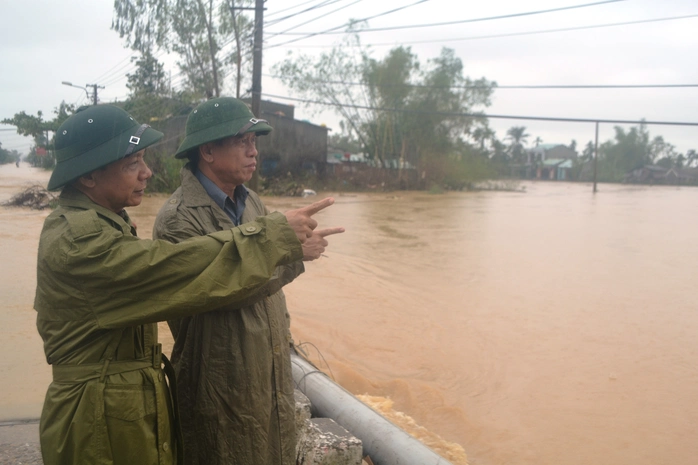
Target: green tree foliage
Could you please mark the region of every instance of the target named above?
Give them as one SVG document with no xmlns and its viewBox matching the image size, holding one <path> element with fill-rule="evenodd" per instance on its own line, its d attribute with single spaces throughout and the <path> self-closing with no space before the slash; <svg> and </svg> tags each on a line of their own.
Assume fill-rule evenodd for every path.
<svg viewBox="0 0 698 465">
<path fill-rule="evenodd" d="M 525 143 L 530 135 L 526 133 L 526 127 L 522 126 L 514 126 L 509 129 L 506 134 L 509 141 L 508 153 L 511 159 L 515 163 L 524 163 L 526 160 Z"/>
<path fill-rule="evenodd" d="M 251 50 L 245 39 L 250 36 L 253 25 L 240 11 L 238 7 L 250 5 L 250 0 L 228 0 L 217 2 L 210 0 L 115 0 L 112 28 L 124 38 L 129 46 L 144 53 L 158 49 L 176 53 L 179 57 L 178 66 L 185 80 L 187 91 L 207 97 L 220 96 L 224 78 L 227 74 L 233 56 L 238 66 L 243 67 L 242 57 Z M 234 43 L 234 52 L 226 56 L 222 48 L 229 43 Z M 242 73 L 239 68 L 236 74 L 236 85 L 239 89 Z"/>
<path fill-rule="evenodd" d="M 251 68 L 252 62 L 251 57 L 253 53 L 252 46 L 253 42 L 252 37 L 254 30 L 254 22 L 246 15 L 242 14 L 241 7 L 251 7 L 255 3 L 251 0 L 227 0 L 223 2 L 222 7 L 227 8 L 230 14 L 221 16 L 220 32 L 225 37 L 231 37 L 227 40 L 233 40 L 235 45 L 232 52 L 223 59 L 224 64 L 232 66 L 235 74 L 235 95 L 238 99 L 242 97 L 242 93 L 241 89 L 244 82 L 247 82 L 246 75 L 251 75 Z"/>
<path fill-rule="evenodd" d="M 582 152 L 582 154 L 581 158 L 583 162 L 588 162 L 592 160 L 593 160 L 595 153 L 595 144 L 591 141 L 589 141 L 585 146 Z"/>
<path fill-rule="evenodd" d="M 496 140 L 496 135 L 494 131 L 486 125 L 479 125 L 472 130 L 470 135 L 479 150 L 481 155 L 489 157 L 490 153 L 494 151 L 494 143 Z"/>
<path fill-rule="evenodd" d="M 366 63 L 369 58 L 367 52 L 361 48 L 358 35 L 348 35 L 340 44 L 329 51 L 321 53 L 317 58 L 306 55 L 290 53 L 287 59 L 273 66 L 274 73 L 289 87 L 300 96 L 326 102 L 343 120 L 343 130 L 352 136 L 358 138 L 362 145 L 367 145 L 367 138 L 362 130 L 370 121 L 370 110 L 366 109 L 369 105 L 370 99 L 362 87 L 355 86 L 354 83 L 362 82 Z M 317 110 L 326 107 L 315 106 Z M 354 49 L 357 53 L 350 53 Z"/>
<path fill-rule="evenodd" d="M 139 96 L 148 95 L 163 96 L 169 94 L 169 87 L 163 65 L 155 58 L 150 50 L 143 50 L 140 57 L 132 57 L 130 61 L 135 62 L 136 66 L 135 72 L 126 75 L 127 79 L 126 87 L 129 89 L 132 96 Z"/>
<path fill-rule="evenodd" d="M 129 97 L 123 104 L 123 108 L 139 122 L 146 123 L 163 132 L 167 131 L 167 125 L 171 118 L 179 116 L 184 119 L 199 99 L 192 92 L 182 91 L 173 94 L 169 88 L 168 82 L 163 67 L 150 51 L 146 49 L 139 57 L 132 60 L 137 64 L 134 73 L 127 75 L 128 79 L 127 87 L 131 90 Z M 150 148 L 146 153 L 147 162 L 153 172 L 153 176 L 149 184 L 149 190 L 157 192 L 172 192 L 179 184 L 180 179 L 179 174 L 182 164 L 180 160 L 175 160 L 167 145 L 158 144 Z"/>
<path fill-rule="evenodd" d="M 632 127 L 627 131 L 622 127 L 618 126 L 614 127 L 616 139 L 607 141 L 600 145 L 599 150 L 598 179 L 607 182 L 620 182 L 629 171 L 654 163 L 649 132 L 644 124 L 643 124 L 637 127 Z"/>
<path fill-rule="evenodd" d="M 615 135 L 614 140 L 605 141 L 599 148 L 599 155 L 598 176 L 599 180 L 609 182 L 618 182 L 623 180 L 627 173 L 644 166 L 655 164 L 667 169 L 690 167 L 696 160 L 696 154 L 695 150 L 689 150 L 685 155 L 677 152 L 675 146 L 669 143 L 661 136 L 651 137 L 650 133 L 645 124 L 641 124 L 627 130 L 619 126 L 614 127 Z"/>
<path fill-rule="evenodd" d="M 26 159 L 35 166 L 41 166 L 47 168 L 52 168 L 55 164 L 55 157 L 53 153 L 53 143 L 49 133 L 55 132 L 58 128 L 75 110 L 74 105 L 67 104 L 63 101 L 54 111 L 55 117 L 49 121 L 43 120 L 43 114 L 40 110 L 36 116 L 30 115 L 23 111 L 16 114 L 11 118 L 3 119 L 1 123 L 16 126 L 18 134 L 32 137 L 35 145 Z M 46 155 L 37 155 L 37 148 L 41 148 L 46 150 Z"/>
<path fill-rule="evenodd" d="M 374 108 L 384 108 L 397 110 L 390 112 L 372 110 L 370 121 L 362 127 L 367 134 L 366 141 L 366 150 L 375 158 L 383 163 L 389 159 L 398 159 L 405 160 L 408 134 L 414 125 L 414 120 L 407 111 L 412 90 L 410 83 L 413 74 L 418 68 L 418 62 L 409 48 L 400 47 L 390 51 L 385 59 L 381 61 L 367 58 L 364 62 L 363 80 L 366 84 L 369 100 L 369 105 Z"/>
<path fill-rule="evenodd" d="M 342 129 L 342 133 L 335 133 L 328 136 L 328 148 L 338 149 L 349 153 L 358 153 L 362 152 L 362 146 L 360 142 Z M 340 127 L 342 127 L 344 123 L 340 121 Z"/>
<path fill-rule="evenodd" d="M 461 168 L 466 167 L 475 159 L 470 155 L 479 155 L 478 149 L 465 141 L 476 127 L 486 127 L 486 119 L 462 115 L 475 113 L 474 108 L 488 105 L 495 84 L 483 78 L 475 81 L 463 76 L 463 64 L 451 49 L 444 48 L 439 56 L 422 65 L 408 47 L 396 47 L 380 60 L 371 58 L 367 50 L 361 47 L 358 37 L 351 35 L 341 44 L 315 58 L 304 55 L 293 55 L 274 66 L 275 73 L 295 92 L 306 98 L 327 103 L 344 119 L 344 128 L 358 139 L 367 153 L 380 166 L 414 167 L 419 172 L 420 186 L 408 186 L 402 169 L 394 171 L 404 187 L 427 187 L 436 184 L 458 188 L 463 184 L 450 179 L 458 173 L 460 178 L 468 182 Z"/>
<path fill-rule="evenodd" d="M 2 144 L 0 141 L 0 164 L 4 164 L 17 162 L 21 156 L 16 150 L 12 150 L 12 151 L 2 148 Z"/>
<path fill-rule="evenodd" d="M 150 51 L 146 49 L 140 56 L 132 58 L 136 65 L 136 70 L 132 73 L 127 75 L 127 86 L 130 91 L 129 98 L 123 103 L 123 108 L 139 122 L 150 124 L 157 128 L 162 128 L 159 122 L 164 121 L 173 116 L 180 114 L 189 110 L 195 100 L 182 91 L 176 96 L 171 95 L 167 78 L 163 66 L 153 55 Z"/>
<path fill-rule="evenodd" d="M 574 139 L 572 139 L 569 145 L 569 148 L 574 152 L 575 156 L 578 155 L 577 148 L 577 141 Z"/>
</svg>

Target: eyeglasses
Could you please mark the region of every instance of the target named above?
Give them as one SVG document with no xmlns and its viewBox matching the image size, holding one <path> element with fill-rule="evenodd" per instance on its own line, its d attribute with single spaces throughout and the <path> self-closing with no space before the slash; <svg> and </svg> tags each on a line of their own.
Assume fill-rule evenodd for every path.
<svg viewBox="0 0 698 465">
<path fill-rule="evenodd" d="M 230 145 L 234 147 L 241 147 L 256 148 L 256 134 L 250 133 L 243 136 L 236 136 L 231 139 Z"/>
</svg>

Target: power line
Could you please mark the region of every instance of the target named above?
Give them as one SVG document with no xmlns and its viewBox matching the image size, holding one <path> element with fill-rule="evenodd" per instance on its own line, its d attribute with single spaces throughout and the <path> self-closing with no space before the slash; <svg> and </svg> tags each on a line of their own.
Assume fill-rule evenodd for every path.
<svg viewBox="0 0 698 465">
<path fill-rule="evenodd" d="M 584 26 L 533 31 L 477 36 L 459 38 L 437 39 L 417 41 L 401 41 L 401 44 L 414 44 L 437 43 L 486 39 L 521 36 L 560 32 L 583 30 L 630 25 L 655 22 L 671 21 L 698 17 L 698 14 L 689 15 L 632 21 Z M 306 46 L 296 46 L 299 48 L 322 48 L 331 47 L 334 45 L 310 45 Z M 394 42 L 390 43 L 381 43 L 365 44 L 368 46 L 378 47 L 383 46 L 395 46 Z M 356 46 L 349 44 L 345 46 Z"/>
<path fill-rule="evenodd" d="M 622 89 L 645 88 L 693 88 L 698 87 L 698 84 L 640 84 L 636 85 L 531 85 L 509 86 L 496 86 L 496 89 Z"/>
<path fill-rule="evenodd" d="M 364 0 L 356 0 L 351 3 L 340 7 L 325 14 L 311 19 L 305 22 L 296 25 L 289 28 L 284 31 L 277 33 L 269 33 L 269 38 L 274 37 L 280 35 L 304 35 L 308 33 L 287 33 L 291 30 L 302 26 L 308 24 L 317 20 L 325 17 L 336 12 L 349 7 Z"/>
<path fill-rule="evenodd" d="M 518 13 L 507 15 L 458 21 L 447 23 L 441 23 L 428 25 L 406 26 L 399 26 L 395 28 L 402 28 L 432 26 L 443 24 L 453 24 L 470 22 L 483 21 L 512 17 L 539 14 L 563 10 L 579 8 L 617 2 L 626 0 L 607 0 L 605 1 L 552 9 L 529 12 Z M 128 71 L 135 70 L 136 68 L 131 57 L 127 57 L 102 75 L 104 76 L 115 75 L 112 79 L 105 83 L 105 85 L 112 85 L 122 80 L 127 77 L 126 73 L 117 75 L 118 72 L 128 68 Z M 327 0 L 288 17 L 292 17 L 325 6 L 335 3 L 340 0 L 331 1 Z M 328 15 L 324 15 L 300 24 L 277 34 L 272 33 L 271 36 L 283 34 L 292 29 L 308 23 Z M 357 0 L 353 2 L 329 13 L 330 14 L 357 3 L 363 0 Z M 115 68 L 127 60 L 131 61 L 112 73 L 111 71 Z M 387 12 L 364 19 L 365 20 L 371 19 L 398 10 L 392 10 Z M 220 45 L 221 50 L 232 42 L 232 39 Z M 161 51 L 154 55 L 156 59 L 165 54 L 165 51 Z M 344 33 L 344 32 L 330 32 L 327 34 Z M 233 52 L 222 59 L 224 60 L 231 56 Z M 360 32 L 371 31 L 371 29 L 367 29 Z M 182 74 L 176 73 L 175 78 Z M 225 77 L 231 73 L 225 73 Z M 306 35 L 308 33 L 297 33 Z M 316 35 L 321 33 L 312 33 Z"/>
<path fill-rule="evenodd" d="M 697 88 L 698 84 L 633 84 L 627 85 L 623 84 L 615 85 L 610 84 L 608 85 L 578 85 L 576 84 L 570 85 L 494 85 L 494 86 L 483 84 L 444 86 L 433 86 L 418 84 L 390 84 L 376 85 L 375 87 L 382 88 L 403 87 L 433 89 L 487 89 L 492 88 L 493 90 L 508 89 L 608 89 L 622 89 L 645 88 Z M 314 80 L 313 82 L 324 84 L 340 84 L 348 86 L 367 86 L 365 83 L 336 80 Z M 263 76 L 274 78 L 282 78 L 282 76 L 266 74 Z"/>
<path fill-rule="evenodd" d="M 550 9 L 533 11 L 495 16 L 446 22 L 425 24 L 386 27 L 362 29 L 355 32 L 359 33 L 383 31 L 405 29 L 442 26 L 469 23 L 497 20 L 517 17 L 537 15 L 567 10 L 576 9 L 618 2 L 626 0 L 608 0 L 597 2 Z M 306 32 L 292 33 L 288 33 L 284 32 L 273 34 L 271 35 L 305 35 L 310 33 Z M 327 32 L 324 34 L 344 34 L 344 31 Z"/>
<path fill-rule="evenodd" d="M 315 1 L 316 0 L 309 0 L 299 4 L 280 10 L 277 11 L 273 13 L 270 13 L 269 16 L 270 17 L 280 14 L 284 12 L 289 11 Z M 324 1 L 320 3 L 318 7 L 327 2 L 325 1 Z M 295 14 L 300 14 L 307 10 L 305 10 L 297 13 Z M 285 19 L 289 17 L 291 17 L 294 15 L 290 15 L 282 19 Z"/>
<path fill-rule="evenodd" d="M 326 0 L 319 3 L 299 12 L 290 14 L 284 17 L 271 21 L 267 22 L 267 26 L 280 23 L 281 22 L 288 19 L 293 18 L 301 14 L 306 13 L 313 10 L 327 6 L 342 0 Z M 285 9 L 281 11 L 286 11 Z"/>
<path fill-rule="evenodd" d="M 132 55 L 129 55 L 121 61 L 105 72 L 100 76 L 98 78 L 94 79 L 94 81 L 98 81 L 108 79 L 109 76 L 112 71 L 123 63 L 127 61 L 131 64 L 131 61 Z"/>
<path fill-rule="evenodd" d="M 386 108 L 372 107 L 373 106 L 325 102 L 321 101 L 268 94 L 262 94 L 268 97 L 335 107 L 340 106 L 351 108 L 366 110 L 387 112 L 432 115 L 456 117 L 465 117 L 476 118 L 526 120 L 567 122 L 588 123 L 634 124 L 659 125 L 688 126 L 694 126 L 698 127 L 698 122 L 681 122 L 634 120 L 622 120 L 608 119 L 551 117 L 533 116 L 509 115 L 504 115 L 477 113 L 446 112 L 430 111 L 419 111 L 403 109 Z"/>
<path fill-rule="evenodd" d="M 318 35 L 324 34 L 338 29 L 343 28 L 351 24 L 352 23 L 346 23 L 326 30 L 321 32 L 309 34 L 309 35 L 278 44 L 268 46 L 267 48 L 272 48 L 281 46 L 311 37 Z M 415 2 L 392 10 L 391 10 L 368 17 L 355 21 L 356 22 L 361 22 L 365 21 L 389 14 L 411 7 L 425 2 L 430 0 L 419 0 Z"/>
</svg>

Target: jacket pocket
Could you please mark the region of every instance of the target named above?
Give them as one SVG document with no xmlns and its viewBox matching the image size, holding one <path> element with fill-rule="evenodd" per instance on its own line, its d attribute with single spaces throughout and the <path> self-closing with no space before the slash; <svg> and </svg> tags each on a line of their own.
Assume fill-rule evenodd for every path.
<svg viewBox="0 0 698 465">
<path fill-rule="evenodd" d="M 107 437 L 114 465 L 153 464 L 161 463 L 157 439 L 158 435 L 155 392 L 153 386 L 141 385 L 112 385 L 106 384 L 104 391 L 104 416 L 107 429 Z"/>
<path fill-rule="evenodd" d="M 106 417 L 114 418 L 126 421 L 136 421 L 141 419 L 156 412 L 155 401 L 155 395 L 153 387 L 141 385 L 107 385 L 104 390 L 104 411 Z"/>
</svg>

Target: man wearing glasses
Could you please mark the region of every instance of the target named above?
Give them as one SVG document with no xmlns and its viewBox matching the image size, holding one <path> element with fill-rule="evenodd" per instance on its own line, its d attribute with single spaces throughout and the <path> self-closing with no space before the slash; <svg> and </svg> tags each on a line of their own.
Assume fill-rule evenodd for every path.
<svg viewBox="0 0 698 465">
<path fill-rule="evenodd" d="M 290 320 L 282 288 L 305 270 L 301 260 L 277 268 L 272 278 L 262 290 L 242 304 L 214 310 L 206 314 L 168 322 L 175 340 L 172 358 L 176 373 L 184 443 L 184 464 L 225 464 L 294 465 L 296 461 L 295 407 L 290 359 Z M 158 213 L 153 232 L 154 238 L 177 242 L 243 224 L 269 213 L 257 194 L 242 185 L 250 180 L 257 166 L 256 137 L 269 134 L 272 129 L 265 121 L 255 117 L 245 103 L 235 98 L 221 97 L 201 103 L 188 117 L 185 138 L 174 157 L 190 160 L 181 172 L 181 186 L 167 201 Z M 344 232 L 343 228 L 316 229 L 303 245 L 304 261 L 318 259 L 327 245 L 326 235 Z"/>
</svg>

